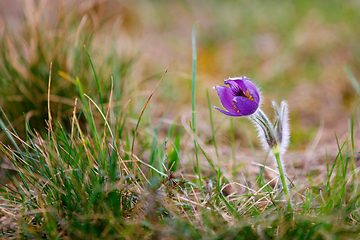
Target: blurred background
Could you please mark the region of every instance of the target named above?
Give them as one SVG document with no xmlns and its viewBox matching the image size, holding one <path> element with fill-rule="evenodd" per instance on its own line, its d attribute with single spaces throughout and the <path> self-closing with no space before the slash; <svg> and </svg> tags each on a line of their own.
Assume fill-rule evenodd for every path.
<svg viewBox="0 0 360 240">
<path fill-rule="evenodd" d="M 168 71 L 145 112 L 143 127 L 150 123 L 155 125 L 164 117 L 162 128 L 165 133 L 173 121 L 180 126 L 190 120 L 191 104 L 191 88 L 192 54 L 191 37 L 193 25 L 198 21 L 197 36 L 197 87 L 196 91 L 198 135 L 207 143 L 211 144 L 211 136 L 208 104 L 206 94 L 208 89 L 211 105 L 219 106 L 220 102 L 212 86 L 222 85 L 225 78 L 244 75 L 253 80 L 262 90 L 264 112 L 272 116 L 271 101 L 287 100 L 290 108 L 291 139 L 290 152 L 303 152 L 316 145 L 321 157 L 325 155 L 325 147 L 330 154 L 338 152 L 334 132 L 341 140 L 348 137 L 350 115 L 355 109 L 356 92 L 351 84 L 345 71 L 345 66 L 349 67 L 356 78 L 360 80 L 360 36 L 359 32 L 360 6 L 359 1 L 270 1 L 163 1 L 101 0 L 97 1 L 1 0 L 0 5 L 0 54 L 0 105 L 15 128 L 24 133 L 24 120 L 28 120 L 31 127 L 41 132 L 45 130 L 47 115 L 47 88 L 50 62 L 52 62 L 51 110 L 54 118 L 66 127 L 69 123 L 75 100 L 79 95 L 75 81 L 77 76 L 88 94 L 99 102 L 94 76 L 83 45 L 87 46 L 99 78 L 103 101 L 109 102 L 113 76 L 114 101 L 121 112 L 124 108 L 131 119 L 129 129 L 133 128 L 146 100 L 166 69 Z M 234 129 L 237 151 L 249 148 L 248 133 L 257 147 L 256 133 L 247 119 L 234 119 Z M 230 119 L 216 111 L 212 111 L 219 148 L 228 153 Z M 0 132 L 0 140 L 5 141 L 6 135 Z"/>
</svg>

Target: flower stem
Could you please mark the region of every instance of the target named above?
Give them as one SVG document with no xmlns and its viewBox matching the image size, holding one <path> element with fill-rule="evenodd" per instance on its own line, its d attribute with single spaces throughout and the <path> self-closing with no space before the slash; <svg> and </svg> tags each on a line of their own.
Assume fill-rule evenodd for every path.
<svg viewBox="0 0 360 240">
<path fill-rule="evenodd" d="M 282 165 L 280 158 L 280 153 L 279 148 L 280 147 L 276 146 L 272 148 L 272 150 L 275 156 L 278 167 L 279 173 L 280 173 L 280 177 L 283 187 L 286 199 L 289 212 L 293 212 L 293 207 L 291 202 L 290 193 L 288 189 L 288 184 L 287 186 L 285 172 Z"/>
</svg>

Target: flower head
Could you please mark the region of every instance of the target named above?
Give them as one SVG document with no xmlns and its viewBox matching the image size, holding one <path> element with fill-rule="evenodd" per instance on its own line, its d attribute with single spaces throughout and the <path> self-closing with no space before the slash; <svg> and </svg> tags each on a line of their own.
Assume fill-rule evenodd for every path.
<svg viewBox="0 0 360 240">
<path fill-rule="evenodd" d="M 224 81 L 225 84 L 230 86 L 229 87 L 223 86 L 218 86 L 214 87 L 216 90 L 220 98 L 220 100 L 223 106 L 227 111 L 224 110 L 217 107 L 213 107 L 226 115 L 237 117 L 243 116 L 247 116 L 253 114 L 257 110 L 259 106 L 260 98 L 258 90 L 251 80 L 244 76 L 239 78 L 230 78 Z"/>
</svg>

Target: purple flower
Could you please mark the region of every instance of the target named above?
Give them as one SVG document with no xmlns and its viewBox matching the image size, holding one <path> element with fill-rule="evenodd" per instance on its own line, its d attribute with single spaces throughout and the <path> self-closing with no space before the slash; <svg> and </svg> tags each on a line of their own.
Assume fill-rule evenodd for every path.
<svg viewBox="0 0 360 240">
<path fill-rule="evenodd" d="M 223 106 L 227 111 L 224 110 L 217 107 L 213 107 L 226 115 L 237 117 L 243 116 L 247 116 L 253 114 L 257 110 L 259 106 L 260 98 L 259 93 L 256 87 L 250 80 L 244 76 L 240 78 L 230 78 L 224 81 L 225 84 L 229 85 L 229 87 L 223 86 L 214 86 L 220 98 L 220 100 Z"/>
</svg>

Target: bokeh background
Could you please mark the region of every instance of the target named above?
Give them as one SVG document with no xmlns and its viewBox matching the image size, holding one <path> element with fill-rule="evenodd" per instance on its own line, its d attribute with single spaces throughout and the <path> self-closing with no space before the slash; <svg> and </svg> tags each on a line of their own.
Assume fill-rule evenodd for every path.
<svg viewBox="0 0 360 240">
<path fill-rule="evenodd" d="M 225 78 L 245 75 L 254 81 L 262 90 L 264 111 L 272 116 L 271 101 L 287 100 L 290 108 L 291 136 L 290 155 L 313 150 L 312 158 L 324 158 L 326 148 L 329 155 L 338 153 L 334 132 L 341 140 L 348 137 L 350 115 L 354 110 L 357 95 L 345 71 L 345 66 L 349 67 L 355 77 L 360 78 L 360 36 L 359 31 L 360 13 L 360 1 L 229 1 L 133 1 L 129 0 L 65 1 L 1 0 L 0 5 L 0 35 L 1 39 L 0 78 L 1 83 L 0 105 L 16 129 L 24 129 L 24 119 L 28 119 L 32 128 L 44 129 L 47 116 L 47 87 L 50 62 L 53 62 L 51 96 L 53 116 L 65 125 L 72 113 L 75 98 L 78 94 L 74 77 L 79 77 L 87 93 L 99 101 L 93 74 L 83 45 L 87 46 L 99 77 L 104 102 L 108 101 L 111 88 L 111 75 L 114 81 L 114 98 L 119 109 L 126 106 L 126 110 L 135 123 L 147 98 L 167 68 L 168 72 L 156 92 L 145 113 L 143 124 L 156 123 L 165 118 L 162 128 L 164 132 L 174 120 L 179 126 L 190 120 L 191 104 L 191 86 L 192 56 L 191 36 L 194 24 L 198 21 L 197 36 L 197 86 L 196 93 L 198 134 L 206 144 L 211 142 L 208 101 L 205 94 L 208 89 L 211 104 L 219 107 L 220 103 L 212 86 L 222 85 Z M 246 119 L 235 119 L 234 124 L 236 148 L 240 152 L 249 148 L 248 133 L 257 147 L 256 133 Z M 220 149 L 229 152 L 229 118 L 215 111 L 213 115 Z M 0 140 L 5 142 L 5 135 L 1 132 Z"/>
</svg>

